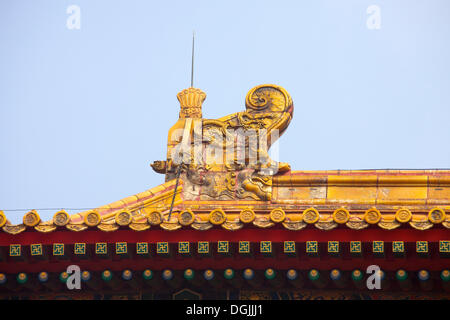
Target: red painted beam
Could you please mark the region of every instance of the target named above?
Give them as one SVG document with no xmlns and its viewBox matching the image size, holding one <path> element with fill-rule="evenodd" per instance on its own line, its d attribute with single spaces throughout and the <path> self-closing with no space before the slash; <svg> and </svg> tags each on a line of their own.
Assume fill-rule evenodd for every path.
<svg viewBox="0 0 450 320">
<path fill-rule="evenodd" d="M 430 271 L 440 271 L 450 267 L 450 263 L 448 259 L 401 258 L 395 259 L 373 258 L 358 258 L 347 260 L 336 258 L 329 259 L 313 258 L 308 258 L 303 255 L 288 258 L 284 257 L 266 257 L 257 259 L 250 257 L 243 257 L 237 255 L 228 257 L 212 257 L 200 258 L 195 256 L 185 257 L 162 258 L 158 257 L 145 259 L 133 259 L 111 260 L 92 258 L 88 260 L 74 261 L 67 260 L 61 261 L 40 261 L 31 263 L 22 261 L 12 263 L 0 262 L 0 272 L 16 274 L 20 272 L 35 273 L 43 271 L 52 272 L 59 272 L 66 271 L 68 265 L 77 264 L 82 270 L 95 271 L 101 271 L 107 269 L 115 271 L 123 271 L 124 269 L 139 270 L 149 269 L 156 270 L 170 269 L 175 270 L 183 270 L 189 268 L 196 270 L 203 270 L 207 269 L 222 270 L 229 268 L 240 270 L 247 268 L 252 268 L 256 270 L 263 270 L 269 268 L 277 270 L 285 270 L 289 269 L 306 270 L 314 268 L 328 271 L 334 268 L 347 271 L 358 269 L 365 271 L 369 265 L 378 265 L 382 270 L 391 271 L 402 269 L 409 271 L 416 271 L 423 269 Z"/>
<path fill-rule="evenodd" d="M 36 243 L 48 244 L 59 243 L 71 244 L 79 242 L 90 244 L 98 242 L 106 242 L 110 243 L 121 242 L 133 243 L 138 242 L 145 242 L 154 243 L 162 241 L 173 243 L 180 241 L 187 241 L 191 242 L 204 241 L 214 242 L 220 240 L 227 240 L 233 242 L 244 240 L 253 242 L 266 241 L 278 242 L 285 241 L 294 241 L 298 242 L 313 241 L 325 242 L 331 240 L 344 242 L 355 241 L 369 242 L 374 241 L 383 241 L 388 242 L 397 241 L 414 242 L 419 240 L 423 241 L 436 242 L 440 240 L 450 240 L 450 229 L 436 228 L 422 231 L 409 228 L 399 228 L 395 230 L 386 230 L 375 227 L 359 230 L 352 230 L 345 227 L 324 231 L 312 227 L 297 231 L 292 231 L 281 228 L 274 228 L 264 229 L 248 227 L 237 231 L 230 231 L 220 228 L 216 228 L 204 231 L 199 231 L 192 229 L 182 229 L 174 231 L 167 231 L 155 228 L 141 232 L 128 229 L 124 229 L 111 232 L 105 232 L 93 229 L 79 232 L 64 230 L 47 233 L 41 233 L 34 231 L 28 231 L 15 235 L 0 232 L 0 246 L 8 246 L 12 244 L 30 245 Z"/>
</svg>

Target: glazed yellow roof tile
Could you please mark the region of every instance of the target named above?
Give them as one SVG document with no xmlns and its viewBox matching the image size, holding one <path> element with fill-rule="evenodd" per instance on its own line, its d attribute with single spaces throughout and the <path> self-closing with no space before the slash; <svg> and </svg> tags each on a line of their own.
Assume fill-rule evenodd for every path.
<svg viewBox="0 0 450 320">
<path fill-rule="evenodd" d="M 0 211 L 0 226 L 4 232 L 16 234 L 31 228 L 40 232 L 51 232 L 59 228 L 78 231 L 94 228 L 104 231 L 114 231 L 120 228 L 129 228 L 138 231 L 156 228 L 175 230 L 183 227 L 204 230 L 216 227 L 235 230 L 250 226 L 265 228 L 280 226 L 290 230 L 301 230 L 307 227 L 315 227 L 321 230 L 330 230 L 341 225 L 354 230 L 377 226 L 389 230 L 404 226 L 421 230 L 450 227 L 450 184 L 450 170 L 400 170 L 394 169 L 372 170 L 359 170 L 291 171 L 288 163 L 277 162 L 277 175 L 272 170 L 272 159 L 266 163 L 244 164 L 235 159 L 218 163 L 208 158 L 202 163 L 179 164 L 172 158 L 174 149 L 179 142 L 172 134 L 176 130 L 183 129 L 183 140 L 194 136 L 195 128 L 192 124 L 194 120 L 203 125 L 204 140 L 215 137 L 208 128 L 217 129 L 228 134 L 228 129 L 242 129 L 255 131 L 257 138 L 269 137 L 272 131 L 277 130 L 281 133 L 287 128 L 293 117 L 293 100 L 285 89 L 276 85 L 266 84 L 253 87 L 245 96 L 245 110 L 215 119 L 203 119 L 201 109 L 206 95 L 199 89 L 191 88 L 182 92 L 180 117 L 169 131 L 166 160 L 153 162 L 152 167 L 156 172 L 164 174 L 167 182 L 148 190 L 93 209 L 77 213 L 69 217 L 63 212 L 56 213 L 52 221 L 42 222 L 37 211 L 30 211 L 24 216 L 23 224 L 11 225 L 4 214 Z M 173 214 L 167 222 L 173 199 Z M 175 193 L 176 177 L 180 178 Z M 263 168 L 269 170 L 261 174 Z M 226 149 L 227 142 L 221 145 Z"/>
<path fill-rule="evenodd" d="M 249 225 L 264 228 L 280 225 L 289 230 L 300 230 L 310 225 L 322 230 L 328 230 L 344 225 L 351 229 L 363 229 L 371 225 L 390 230 L 405 225 L 415 229 L 424 230 L 434 227 L 450 228 L 450 185 L 450 170 L 437 170 L 395 171 L 396 175 L 392 175 L 392 170 L 374 170 L 370 171 L 296 171 L 280 176 L 273 176 L 273 196 L 271 201 L 251 200 L 230 200 L 218 201 L 198 200 L 184 200 L 183 190 L 184 185 L 182 180 L 178 186 L 171 221 L 166 221 L 175 187 L 175 179 L 143 192 L 97 208 L 71 215 L 64 225 L 68 230 L 79 231 L 94 227 L 104 231 L 116 231 L 120 226 L 139 231 L 156 227 L 168 230 L 190 227 L 199 230 L 206 230 L 216 226 L 231 230 L 237 230 Z M 62 225 L 56 222 L 57 216 L 51 221 L 41 221 L 37 212 L 33 210 L 25 215 L 23 225 L 10 225 L 2 211 L 0 218 L 4 232 L 16 234 L 32 228 L 40 232 L 52 232 Z M 244 219 L 241 215 L 248 209 L 255 213 L 254 220 L 250 223 L 243 223 Z M 285 213 L 285 217 L 278 222 L 271 217 L 272 212 L 280 209 Z M 190 221 L 184 221 L 180 213 L 188 209 L 196 216 Z M 313 208 L 317 214 L 316 220 L 310 218 L 306 219 L 305 212 Z M 372 221 L 368 213 L 371 209 L 379 213 L 379 218 Z M 212 221 L 211 212 L 215 212 L 216 220 Z M 341 209 L 343 213 L 338 217 L 335 212 Z M 324 192 L 317 191 L 318 188 L 325 188 Z"/>
</svg>

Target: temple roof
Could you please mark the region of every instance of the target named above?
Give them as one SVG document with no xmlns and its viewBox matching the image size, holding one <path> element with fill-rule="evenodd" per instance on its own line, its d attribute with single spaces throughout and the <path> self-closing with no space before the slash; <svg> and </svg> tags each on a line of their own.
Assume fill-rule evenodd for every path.
<svg viewBox="0 0 450 320">
<path fill-rule="evenodd" d="M 182 228 L 192 228 L 196 230 L 207 230 L 217 226 L 231 231 L 243 228 L 269 228 L 278 225 L 290 230 L 300 230 L 310 226 L 323 230 L 330 230 L 341 225 L 351 229 L 362 229 L 373 226 L 389 230 L 401 227 L 409 227 L 420 230 L 443 227 L 450 228 L 450 215 L 445 214 L 450 210 L 450 170 L 338 170 L 336 171 L 294 171 L 273 177 L 273 187 L 271 200 L 237 200 L 225 201 L 184 199 L 183 182 L 177 188 L 173 214 L 169 222 L 167 218 L 175 188 L 175 179 L 148 190 L 95 209 L 81 212 L 70 216 L 64 211 L 57 212 L 51 221 L 41 221 L 37 212 L 33 210 L 24 216 L 23 224 L 13 225 L 6 221 L 2 212 L 3 231 L 12 234 L 20 233 L 28 229 L 32 229 L 42 232 L 50 232 L 64 227 L 72 231 L 81 231 L 90 228 L 97 228 L 103 231 L 114 231 L 124 226 L 136 231 L 146 230 L 152 227 L 167 230 L 174 230 Z"/>
<path fill-rule="evenodd" d="M 258 86 L 250 90 L 245 99 L 245 111 L 235 113 L 216 119 L 203 119 L 201 110 L 206 94 L 199 89 L 191 88 L 184 90 L 178 94 L 181 109 L 178 121 L 169 131 L 167 146 L 167 159 L 151 164 L 155 171 L 165 175 L 166 182 L 156 187 L 98 208 L 69 215 L 64 210 L 56 212 L 52 220 L 43 222 L 35 210 L 28 212 L 23 219 L 23 224 L 12 225 L 0 210 L 0 226 L 6 233 L 17 234 L 29 229 L 45 233 L 63 229 L 78 231 L 94 228 L 109 232 L 124 228 L 141 231 L 153 228 L 172 230 L 191 228 L 201 231 L 216 227 L 228 230 L 237 230 L 243 228 L 269 228 L 278 226 L 290 230 L 300 230 L 310 227 L 326 230 L 342 227 L 359 230 L 370 227 L 377 227 L 389 230 L 404 227 L 425 230 L 431 228 L 450 228 L 450 197 L 450 170 L 343 170 L 321 171 L 292 171 L 289 164 L 276 161 L 269 157 L 268 150 L 287 128 L 292 119 L 294 106 L 292 99 L 284 88 L 268 84 Z M 242 137 L 243 144 L 238 143 Z"/>
<path fill-rule="evenodd" d="M 145 191 L 97 208 L 70 215 L 63 210 L 56 212 L 50 221 L 42 221 L 37 210 L 32 210 L 24 215 L 22 224 L 12 225 L 0 210 L 0 292 L 9 295 L 28 290 L 39 292 L 43 286 L 53 292 L 67 291 L 68 266 L 77 265 L 82 271 L 82 281 L 88 292 L 129 289 L 171 292 L 175 288 L 203 288 L 204 283 L 231 288 L 266 287 L 301 288 L 346 288 L 367 293 L 364 269 L 378 265 L 383 290 L 433 290 L 434 297 L 444 297 L 443 292 L 450 289 L 450 273 L 447 267 L 450 254 L 450 170 L 361 170 L 293 171 L 288 164 L 270 158 L 268 150 L 287 128 L 293 116 L 293 101 L 285 89 L 274 85 L 261 85 L 250 90 L 245 99 L 245 110 L 216 119 L 202 119 L 201 106 L 207 94 L 193 87 L 178 94 L 181 108 L 179 118 L 169 131 L 166 158 L 151 165 L 156 172 L 164 175 L 165 183 Z"/>
</svg>

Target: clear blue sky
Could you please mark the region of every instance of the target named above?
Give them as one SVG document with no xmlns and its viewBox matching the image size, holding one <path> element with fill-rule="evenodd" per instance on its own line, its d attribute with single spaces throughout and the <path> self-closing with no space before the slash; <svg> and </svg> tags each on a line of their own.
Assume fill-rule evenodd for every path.
<svg viewBox="0 0 450 320">
<path fill-rule="evenodd" d="M 215 118 L 244 109 L 245 93 L 256 84 L 273 83 L 285 87 L 293 98 L 295 109 L 293 121 L 280 142 L 280 160 L 291 163 L 292 169 L 450 168 L 450 1 L 383 1 L 379 0 L 279 1 L 210 1 L 2 0 L 0 6 L 0 209 L 35 208 L 86 208 L 104 205 L 163 183 L 163 176 L 153 172 L 149 165 L 152 161 L 165 159 L 167 131 L 177 119 L 179 107 L 175 94 L 189 86 L 192 30 L 196 32 L 195 86 L 207 92 L 202 114 L 207 118 Z M 72 4 L 81 8 L 81 30 L 70 30 L 66 27 L 67 9 Z M 371 5 L 378 5 L 381 11 L 381 29 L 368 30 L 366 9 Z M 5 211 L 12 222 L 20 222 L 24 213 Z M 50 219 L 55 211 L 38 211 L 43 219 Z"/>
</svg>

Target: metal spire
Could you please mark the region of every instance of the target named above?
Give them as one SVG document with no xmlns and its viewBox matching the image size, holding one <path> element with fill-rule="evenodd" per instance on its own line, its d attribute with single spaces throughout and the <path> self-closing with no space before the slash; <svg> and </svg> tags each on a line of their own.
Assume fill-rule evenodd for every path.
<svg viewBox="0 0 450 320">
<path fill-rule="evenodd" d="M 176 180 L 173 197 L 172 198 L 171 204 L 168 217 L 168 221 L 170 222 L 171 217 L 173 209 L 177 191 L 178 186 L 181 173 L 183 164 L 183 157 L 177 169 L 176 176 Z M 191 71 L 191 87 L 193 87 L 194 71 L 194 56 L 195 36 L 195 31 L 193 31 L 192 40 L 192 50 Z M 183 140 L 184 142 L 184 137 Z"/>
<path fill-rule="evenodd" d="M 192 38 L 192 54 L 191 71 L 191 87 L 193 87 L 194 71 L 194 53 L 195 37 L 195 31 L 193 31 Z"/>
</svg>

